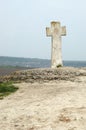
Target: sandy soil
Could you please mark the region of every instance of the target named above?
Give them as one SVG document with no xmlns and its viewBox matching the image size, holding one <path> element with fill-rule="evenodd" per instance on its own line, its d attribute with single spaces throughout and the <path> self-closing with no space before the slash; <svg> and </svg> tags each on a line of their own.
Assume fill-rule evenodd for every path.
<svg viewBox="0 0 86 130">
<path fill-rule="evenodd" d="M 19 86 L 19 90 L 15 93 L 5 98 L 3 99 L 5 100 L 0 100 L 0 130 L 86 130 L 86 77 L 80 77 L 80 82 L 60 81 L 55 81 L 44 83 L 38 83 L 36 82 L 32 84 L 33 83 L 24 83 L 16 84 L 16 86 Z"/>
</svg>

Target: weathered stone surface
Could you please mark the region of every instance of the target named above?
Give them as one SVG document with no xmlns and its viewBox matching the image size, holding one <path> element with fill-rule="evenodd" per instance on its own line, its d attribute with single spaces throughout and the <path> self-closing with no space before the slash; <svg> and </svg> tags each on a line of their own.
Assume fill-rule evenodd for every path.
<svg viewBox="0 0 86 130">
<path fill-rule="evenodd" d="M 52 61 L 51 66 L 52 68 L 56 68 L 62 66 L 63 66 L 62 59 L 62 52 L 61 48 L 62 50 L 61 43 L 61 36 L 65 36 L 66 34 L 66 27 L 65 26 L 61 27 L 60 24 L 60 22 L 53 22 L 55 21 L 51 22 L 51 28 L 48 28 L 47 26 L 46 30 L 46 34 L 47 36 L 51 36 L 52 38 L 52 45 L 51 49 L 52 47 L 51 54 L 51 63 Z"/>
<path fill-rule="evenodd" d="M 12 74 L 8 76 L 4 76 L 0 77 L 0 82 L 2 82 L 11 81 L 11 80 L 15 82 L 23 82 L 21 81 L 26 82 L 32 82 L 30 83 L 37 82 L 45 82 L 55 80 L 59 80 L 74 81 L 79 81 L 79 77 L 82 76 L 86 76 L 86 69 L 84 68 L 80 68 L 82 69 L 78 68 L 64 67 L 56 69 L 45 68 L 47 69 L 35 69 L 25 70 L 13 72 Z"/>
</svg>

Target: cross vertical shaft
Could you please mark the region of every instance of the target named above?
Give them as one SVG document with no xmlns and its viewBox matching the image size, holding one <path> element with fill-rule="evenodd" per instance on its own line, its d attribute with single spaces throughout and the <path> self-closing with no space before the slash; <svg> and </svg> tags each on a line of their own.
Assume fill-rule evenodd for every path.
<svg viewBox="0 0 86 130">
<path fill-rule="evenodd" d="M 51 28 L 46 28 L 46 32 L 47 36 L 51 36 L 52 38 L 52 45 L 51 49 L 52 47 L 51 54 L 51 67 L 54 68 L 61 66 L 63 66 L 62 59 L 62 52 L 61 48 L 62 50 L 61 43 L 62 45 L 61 40 L 61 36 L 67 35 L 66 34 L 66 27 L 65 26 L 63 27 L 60 26 L 60 22 L 51 22 Z"/>
</svg>

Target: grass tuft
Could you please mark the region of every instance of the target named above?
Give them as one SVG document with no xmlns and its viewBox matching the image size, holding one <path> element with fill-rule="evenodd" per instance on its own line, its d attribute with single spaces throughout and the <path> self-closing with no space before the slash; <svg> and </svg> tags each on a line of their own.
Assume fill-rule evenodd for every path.
<svg viewBox="0 0 86 130">
<path fill-rule="evenodd" d="M 16 91 L 17 91 L 18 87 L 15 87 L 12 83 L 8 82 L 10 83 L 0 83 L 0 99 L 2 99 L 6 96 Z"/>
</svg>

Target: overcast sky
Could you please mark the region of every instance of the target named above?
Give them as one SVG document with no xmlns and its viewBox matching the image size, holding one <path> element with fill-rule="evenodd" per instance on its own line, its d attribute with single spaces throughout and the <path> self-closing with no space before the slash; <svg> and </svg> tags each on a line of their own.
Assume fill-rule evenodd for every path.
<svg viewBox="0 0 86 130">
<path fill-rule="evenodd" d="M 35 58 L 50 59 L 51 57 L 51 39 L 50 37 L 46 37 L 46 27 L 50 27 L 50 22 L 53 21 L 59 21 L 61 22 L 61 26 L 66 26 L 67 32 L 67 36 L 62 37 L 62 50 L 63 60 L 86 60 L 86 0 L 0 0 L 0 56 L 9 56 L 22 57 Z"/>
</svg>

